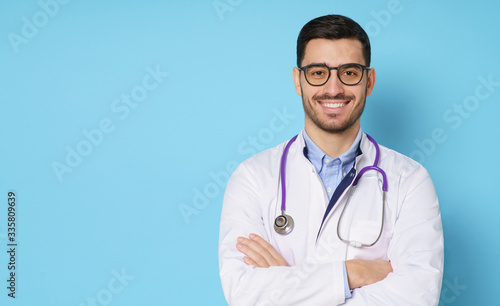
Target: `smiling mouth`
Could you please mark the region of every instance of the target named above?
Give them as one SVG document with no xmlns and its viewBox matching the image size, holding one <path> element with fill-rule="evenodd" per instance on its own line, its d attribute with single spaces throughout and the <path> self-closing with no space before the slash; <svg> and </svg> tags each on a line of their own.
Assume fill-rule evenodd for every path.
<svg viewBox="0 0 500 306">
<path fill-rule="evenodd" d="M 330 102 L 319 102 L 321 105 L 327 108 L 334 109 L 342 108 L 343 107 L 349 103 L 351 102 L 349 101 L 347 102 L 338 102 L 334 103 Z"/>
</svg>

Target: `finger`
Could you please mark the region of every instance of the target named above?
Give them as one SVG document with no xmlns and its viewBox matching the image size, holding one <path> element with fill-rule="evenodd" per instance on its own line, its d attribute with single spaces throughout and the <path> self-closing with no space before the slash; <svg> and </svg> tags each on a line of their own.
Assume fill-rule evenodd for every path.
<svg viewBox="0 0 500 306">
<path fill-rule="evenodd" d="M 238 241 L 239 241 L 236 245 L 237 249 L 251 259 L 256 265 L 254 266 L 263 267 L 269 267 L 270 265 L 264 257 L 257 251 L 251 247 L 245 244 L 250 240 L 246 239 L 240 239 L 239 237 Z"/>
<path fill-rule="evenodd" d="M 257 268 L 264 268 L 260 266 L 254 261 L 250 258 L 246 256 L 243 258 L 244 262 L 248 265 L 251 265 Z"/>
<path fill-rule="evenodd" d="M 258 235 L 253 233 L 249 235 L 249 238 L 253 241 L 254 241 L 264 248 L 275 258 L 281 257 L 281 256 L 274 248 L 271 244 L 270 244 L 264 239 Z"/>
<path fill-rule="evenodd" d="M 275 248 L 264 239 L 258 235 L 253 233 L 248 236 L 251 240 L 256 242 L 266 250 L 273 258 L 272 263 L 274 263 L 270 265 L 272 265 L 289 266 L 285 259 L 275 250 Z"/>
<path fill-rule="evenodd" d="M 278 263 L 275 257 L 269 252 L 267 248 L 256 241 L 245 238 L 241 239 L 239 239 L 240 243 L 241 243 L 247 246 L 260 255 L 266 261 L 268 265 L 272 266 L 276 266 L 279 264 Z M 259 259 L 255 260 L 260 264 Z M 265 240 L 261 239 L 264 243 L 265 243 Z M 257 258 L 253 258 L 254 260 Z"/>
</svg>

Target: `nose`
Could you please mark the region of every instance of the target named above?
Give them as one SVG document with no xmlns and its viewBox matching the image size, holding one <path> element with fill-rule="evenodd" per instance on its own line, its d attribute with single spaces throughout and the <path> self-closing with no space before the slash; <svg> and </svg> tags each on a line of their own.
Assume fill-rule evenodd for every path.
<svg viewBox="0 0 500 306">
<path fill-rule="evenodd" d="M 328 93 L 332 95 L 343 94 L 344 92 L 344 86 L 345 86 L 340 80 L 337 74 L 337 70 L 330 70 L 330 77 L 327 82 L 323 85 L 325 93 Z"/>
</svg>

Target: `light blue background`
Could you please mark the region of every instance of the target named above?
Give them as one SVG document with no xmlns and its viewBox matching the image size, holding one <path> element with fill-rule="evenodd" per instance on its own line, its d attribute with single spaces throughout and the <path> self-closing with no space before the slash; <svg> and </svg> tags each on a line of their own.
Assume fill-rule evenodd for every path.
<svg viewBox="0 0 500 306">
<path fill-rule="evenodd" d="M 372 65 L 378 72 L 374 94 L 369 98 L 361 126 L 380 143 L 419 160 L 431 173 L 440 199 L 445 238 L 445 270 L 441 305 L 495 305 L 499 270 L 498 217 L 500 211 L 498 143 L 500 86 L 480 93 L 490 95 L 471 107 L 460 123 L 442 116 L 457 116 L 453 109 L 474 96 L 481 77 L 500 82 L 499 3 L 491 1 L 373 1 L 158 1 L 70 1 L 52 8 L 52 16 L 44 21 L 41 5 L 32 0 L 0 4 L 0 78 L 3 98 L 0 116 L 0 202 L 0 305 L 85 305 L 94 297 L 97 305 L 225 305 L 218 272 L 217 244 L 220 213 L 225 182 L 234 165 L 251 156 L 249 138 L 255 137 L 262 147 L 269 148 L 290 138 L 303 127 L 303 114 L 300 97 L 295 94 L 291 74 L 295 61 L 295 40 L 302 26 L 312 18 L 329 13 L 346 14 L 364 26 L 372 39 Z M 7 191 L 17 192 L 18 224 L 17 299 L 7 298 L 6 281 L 8 276 L 6 246 Z M 80 163 L 59 180 L 51 165 L 55 162 L 65 164 L 67 146 L 75 149 L 85 138 L 83 132 L 98 128 L 99 122 L 107 117 L 115 129 L 104 137 Z M 148 73 L 148 67 L 169 73 L 125 119 L 112 110 L 113 101 L 136 90 Z M 34 16 L 39 18 L 38 33 L 16 47 L 8 37 L 22 34 L 25 17 L 32 22 Z M 285 110 L 291 117 L 279 131 L 270 129 L 270 121 Z M 435 129 L 445 134 L 441 143 L 428 144 Z M 113 281 L 121 271 L 135 277 L 122 283 Z M 226 11 L 218 12 L 213 3 L 226 3 Z M 186 217 L 179 212 L 189 206 L 194 214 Z M 425 150 L 416 143 L 426 142 Z"/>
</svg>

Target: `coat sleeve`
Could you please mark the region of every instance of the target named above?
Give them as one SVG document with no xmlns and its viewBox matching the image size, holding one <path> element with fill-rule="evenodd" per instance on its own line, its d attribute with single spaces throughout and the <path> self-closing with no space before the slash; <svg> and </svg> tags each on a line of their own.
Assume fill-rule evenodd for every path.
<svg viewBox="0 0 500 306">
<path fill-rule="evenodd" d="M 318 264 L 308 263 L 287 267 L 256 268 L 246 265 L 243 261 L 243 254 L 235 248 L 237 236 L 247 236 L 251 233 L 255 233 L 269 241 L 264 225 L 261 204 L 261 197 L 262 189 L 247 166 L 243 163 L 235 170 L 228 183 L 225 193 L 221 217 L 219 243 L 219 267 L 222 286 L 226 299 L 230 305 L 338 305 L 345 301 L 343 270 L 342 261 Z"/>
<path fill-rule="evenodd" d="M 420 165 L 419 170 L 405 178 L 401 178 L 397 197 L 401 198 L 398 217 L 396 221 L 393 234 L 387 254 L 394 270 L 383 281 L 354 290 L 351 299 L 346 300 L 346 305 L 438 305 L 442 282 L 444 258 L 444 245 L 441 218 L 438 201 L 434 187 L 428 172 Z"/>
</svg>

